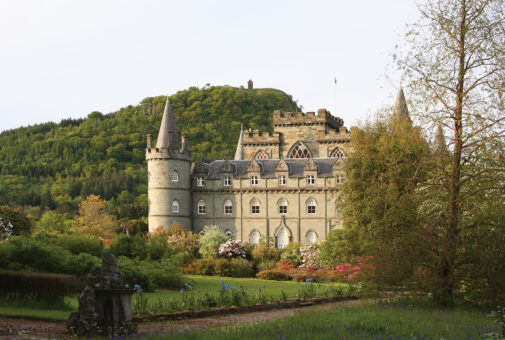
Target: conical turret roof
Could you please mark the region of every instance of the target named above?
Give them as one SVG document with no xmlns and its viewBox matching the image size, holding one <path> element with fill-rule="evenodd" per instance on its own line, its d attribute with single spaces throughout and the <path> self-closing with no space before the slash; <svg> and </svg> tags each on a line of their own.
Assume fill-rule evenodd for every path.
<svg viewBox="0 0 505 340">
<path fill-rule="evenodd" d="M 396 100 L 395 106 L 394 109 L 394 116 L 398 118 L 399 117 L 409 117 L 409 114 L 407 104 L 405 97 L 404 92 L 402 87 L 400 87 Z"/>
<path fill-rule="evenodd" d="M 433 151 L 437 154 L 443 154 L 447 152 L 447 148 L 445 138 L 441 124 L 438 124 L 433 143 Z"/>
<path fill-rule="evenodd" d="M 156 148 L 162 148 L 179 149 L 181 148 L 178 134 L 175 126 L 175 122 L 171 106 L 169 100 L 168 95 L 161 123 L 156 145 Z"/>
<path fill-rule="evenodd" d="M 236 152 L 234 158 L 234 160 L 242 160 L 244 159 L 244 155 L 243 140 L 243 129 L 241 125 L 241 129 L 239 139 L 237 146 Z"/>
</svg>

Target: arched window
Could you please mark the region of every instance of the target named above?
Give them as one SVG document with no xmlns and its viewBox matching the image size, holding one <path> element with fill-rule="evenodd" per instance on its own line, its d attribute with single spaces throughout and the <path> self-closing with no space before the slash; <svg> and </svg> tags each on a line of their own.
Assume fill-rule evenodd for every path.
<svg viewBox="0 0 505 340">
<path fill-rule="evenodd" d="M 254 230 L 250 233 L 249 242 L 252 244 L 258 245 L 261 237 L 261 234 L 256 230 Z"/>
<path fill-rule="evenodd" d="M 289 243 L 290 236 L 288 230 L 287 230 L 284 228 L 281 229 L 276 237 L 276 242 L 278 250 L 279 249 L 284 249 Z"/>
<path fill-rule="evenodd" d="M 233 213 L 233 205 L 231 201 L 229 199 L 224 202 L 224 214 L 228 215 Z"/>
<path fill-rule="evenodd" d="M 178 171 L 173 171 L 171 174 L 171 181 L 174 182 L 178 182 L 179 180 L 179 176 L 177 172 Z"/>
<path fill-rule="evenodd" d="M 287 212 L 288 202 L 283 198 L 278 201 L 278 208 L 279 214 L 287 214 Z"/>
<path fill-rule="evenodd" d="M 310 158 L 311 154 L 308 148 L 302 142 L 298 141 L 294 145 L 291 149 L 291 150 L 287 158 Z"/>
<path fill-rule="evenodd" d="M 251 208 L 251 214 L 259 214 L 260 212 L 260 202 L 256 199 L 252 199 L 250 204 Z"/>
<path fill-rule="evenodd" d="M 311 198 L 306 202 L 307 210 L 307 214 L 315 214 L 316 212 L 316 201 L 312 198 Z"/>
<path fill-rule="evenodd" d="M 313 231 L 311 230 L 307 232 L 306 237 L 306 242 L 307 244 L 311 244 L 317 242 L 318 236 L 317 238 L 317 234 Z"/>
<path fill-rule="evenodd" d="M 177 200 L 174 200 L 172 203 L 172 213 L 179 213 L 180 210 L 178 209 L 180 208 L 179 203 Z"/>
<path fill-rule="evenodd" d="M 261 150 L 257 151 L 254 157 L 254 159 L 267 159 L 271 158 L 267 155 L 267 153 L 260 149 Z"/>
<path fill-rule="evenodd" d="M 233 233 L 229 230 L 228 229 L 225 233 L 231 241 L 232 240 L 234 239 Z"/>
<path fill-rule="evenodd" d="M 346 156 L 345 155 L 343 151 L 337 147 L 330 153 L 330 158 L 345 159 Z"/>
<path fill-rule="evenodd" d="M 200 200 L 200 202 L 199 200 L 197 206 L 198 212 L 197 210 L 198 214 L 206 214 L 206 204 L 204 200 Z"/>
</svg>

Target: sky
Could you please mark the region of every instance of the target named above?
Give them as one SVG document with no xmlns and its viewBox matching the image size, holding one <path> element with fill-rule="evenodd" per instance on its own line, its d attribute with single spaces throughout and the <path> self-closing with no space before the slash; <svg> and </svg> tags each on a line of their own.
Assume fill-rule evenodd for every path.
<svg viewBox="0 0 505 340">
<path fill-rule="evenodd" d="M 324 108 L 344 119 L 345 125 L 350 127 L 385 105 L 394 103 L 401 77 L 392 65 L 392 55 L 405 30 L 405 25 L 415 20 L 418 15 L 414 0 L 335 0 L 329 1 L 309 0 L 233 0 L 167 0 L 163 1 L 147 0 L 85 0 L 0 0 L 0 131 L 50 121 L 58 122 L 62 119 L 85 117 L 92 111 L 108 113 L 129 105 L 136 105 L 145 97 L 172 94 L 192 86 L 219 85 L 246 86 L 249 79 L 253 79 L 255 88 L 277 88 L 291 95 L 306 112 Z"/>
</svg>

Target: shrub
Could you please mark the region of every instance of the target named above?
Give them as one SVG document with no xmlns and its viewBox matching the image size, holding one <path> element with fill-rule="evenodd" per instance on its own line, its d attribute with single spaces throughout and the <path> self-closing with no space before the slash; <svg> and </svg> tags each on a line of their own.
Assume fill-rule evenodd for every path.
<svg viewBox="0 0 505 340">
<path fill-rule="evenodd" d="M 103 245 L 102 241 L 95 237 L 85 235 L 71 234 L 67 234 L 54 238 L 51 242 L 56 246 L 64 249 L 75 255 L 86 253 L 95 256 L 100 257 L 103 249 Z"/>
<path fill-rule="evenodd" d="M 302 264 L 302 259 L 300 251 L 300 244 L 296 242 L 291 242 L 287 247 L 282 250 L 281 259 L 283 262 L 288 263 L 290 262 L 295 263 L 296 268 Z"/>
<path fill-rule="evenodd" d="M 8 225 L 12 225 L 12 234 L 15 235 L 30 234 L 32 227 L 32 223 L 30 219 L 20 210 L 15 208 L 14 209 L 6 205 L 2 205 L 4 206 L 0 206 L 0 217 L 2 218 L 3 224 Z"/>
<path fill-rule="evenodd" d="M 120 267 L 124 280 L 132 287 L 136 284 L 140 285 L 144 291 L 152 291 L 157 288 L 181 288 L 187 280 L 185 278 L 182 273 L 178 263 L 169 259 L 164 259 L 160 262 L 153 262 L 132 260 L 126 257 L 120 257 L 119 260 Z"/>
<path fill-rule="evenodd" d="M 215 275 L 221 276 L 234 277 L 253 277 L 254 273 L 253 264 L 249 261 L 239 258 L 235 258 L 230 260 L 226 259 L 218 259 L 214 260 L 215 264 Z"/>
<path fill-rule="evenodd" d="M 276 269 L 277 267 L 277 262 L 275 261 L 271 261 L 271 260 L 269 261 L 264 261 L 260 262 L 257 266 L 258 271 L 271 270 Z"/>
<path fill-rule="evenodd" d="M 315 243 L 313 244 L 309 244 L 304 246 L 300 249 L 300 253 L 302 258 L 302 262 L 300 266 L 302 268 L 312 268 L 316 269 L 321 267 L 319 247 L 319 244 Z"/>
<path fill-rule="evenodd" d="M 80 255 L 69 256 L 65 257 L 62 261 L 62 272 L 68 274 L 72 274 L 78 276 L 82 281 L 86 278 L 89 273 L 94 267 L 101 266 L 101 258 L 85 253 L 78 254 Z"/>
<path fill-rule="evenodd" d="M 114 239 L 108 249 L 110 252 L 118 257 L 121 256 L 125 256 L 129 258 L 137 258 L 141 260 L 146 258 L 148 253 L 146 241 L 144 239 L 141 234 L 137 234 L 130 236 L 124 234 L 120 234 Z"/>
<path fill-rule="evenodd" d="M 126 257 L 119 257 L 118 260 L 119 266 L 125 282 L 132 288 L 136 283 L 140 285 L 144 291 L 149 292 L 154 291 L 155 287 L 152 276 L 150 274 L 142 265 L 142 262 L 138 261 L 132 260 Z"/>
<path fill-rule="evenodd" d="M 283 271 L 279 270 L 265 270 L 258 273 L 257 273 L 256 277 L 260 279 L 270 280 L 283 281 L 287 281 L 292 279 L 292 277 L 287 273 Z"/>
<path fill-rule="evenodd" d="M 226 259 L 237 258 L 247 258 L 247 249 L 242 245 L 241 241 L 231 240 L 229 240 L 224 243 L 220 245 L 217 253 L 217 257 L 226 258 Z"/>
<path fill-rule="evenodd" d="M 257 247 L 252 251 L 252 256 L 254 260 L 263 261 L 269 260 L 274 261 L 279 261 L 280 257 L 280 253 L 276 248 L 261 245 Z"/>
<path fill-rule="evenodd" d="M 220 231 L 219 227 L 214 225 L 215 226 L 205 226 L 203 230 L 204 235 L 200 237 L 200 242 L 201 246 L 198 252 L 204 257 L 208 257 L 212 256 L 217 253 L 220 245 L 224 243 L 229 239 L 227 235 Z"/>
<path fill-rule="evenodd" d="M 80 282 L 76 276 L 72 275 L 53 274 L 24 272 L 0 271 L 0 292 L 5 296 L 12 293 L 26 295 L 33 297 L 47 299 L 63 299 L 63 297 L 76 293 L 79 287 Z"/>
<path fill-rule="evenodd" d="M 354 259 L 360 252 L 359 247 L 351 230 L 347 229 L 334 229 L 327 235 L 326 240 L 321 243 L 320 248 L 320 259 L 323 267 L 330 266 L 335 266 L 341 263 L 347 263 Z"/>
</svg>

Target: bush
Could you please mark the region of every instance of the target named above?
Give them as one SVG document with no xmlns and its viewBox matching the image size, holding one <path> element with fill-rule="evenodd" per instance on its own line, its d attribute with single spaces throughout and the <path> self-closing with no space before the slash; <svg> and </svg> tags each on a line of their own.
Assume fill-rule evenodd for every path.
<svg viewBox="0 0 505 340">
<path fill-rule="evenodd" d="M 257 266 L 258 271 L 271 270 L 276 269 L 277 267 L 277 261 L 273 261 L 269 260 L 271 261 L 264 261 L 260 262 Z"/>
<path fill-rule="evenodd" d="M 76 293 L 78 290 L 80 282 L 76 276 L 71 275 L 52 274 L 25 272 L 0 271 L 0 292 L 5 296 L 12 293 L 16 294 L 28 295 L 32 297 L 47 299 L 63 299 L 63 297 Z"/>
<path fill-rule="evenodd" d="M 220 245 L 224 243 L 229 239 L 227 235 L 220 231 L 219 227 L 214 225 L 215 226 L 205 226 L 203 230 L 204 235 L 200 237 L 200 242 L 201 246 L 198 252 L 204 257 L 208 257 L 212 256 L 217 253 Z"/>
<path fill-rule="evenodd" d="M 230 259 L 216 259 L 206 258 L 204 259 L 199 259 L 194 261 L 185 267 L 186 272 L 197 275 L 221 276 L 236 277 L 254 277 L 254 270 L 252 262 L 239 258 L 228 260 Z"/>
<path fill-rule="evenodd" d="M 14 209 L 6 205 L 2 205 L 4 206 L 0 206 L 0 215 L 5 225 L 12 225 L 12 234 L 17 235 L 30 234 L 32 229 L 32 223 L 30 219 L 19 209 L 15 208 Z"/>
<path fill-rule="evenodd" d="M 241 241 L 231 240 L 229 240 L 224 243 L 220 245 L 217 253 L 217 257 L 226 258 L 226 259 L 237 258 L 247 258 L 247 250 L 244 245 L 242 245 Z"/>
<path fill-rule="evenodd" d="M 281 259 L 284 263 L 288 263 L 290 262 L 295 263 L 296 268 L 302 264 L 302 259 L 300 251 L 300 244 L 297 242 L 291 242 L 287 247 L 282 250 Z"/>
<path fill-rule="evenodd" d="M 326 240 L 322 242 L 319 249 L 320 251 L 320 259 L 323 267 L 330 266 L 335 266 L 342 263 L 347 263 L 353 260 L 360 254 L 359 247 L 357 246 L 357 242 L 351 230 L 347 229 L 334 229 L 327 235 Z"/>
<path fill-rule="evenodd" d="M 119 257 L 118 260 L 119 265 L 124 281 L 131 287 L 138 283 L 141 286 L 143 291 L 150 292 L 154 291 L 155 285 L 153 279 L 148 271 L 142 266 L 142 262 L 138 261 L 132 260 L 126 257 Z"/>
<path fill-rule="evenodd" d="M 272 261 L 279 261 L 280 257 L 280 253 L 276 248 L 261 245 L 257 247 L 252 251 L 252 255 L 253 259 L 260 262 L 269 260 Z"/>
<path fill-rule="evenodd" d="M 299 266 L 302 268 L 311 268 L 316 269 L 321 267 L 320 257 L 319 244 L 315 243 L 313 244 L 308 244 L 304 246 L 300 249 L 300 253 L 302 258 L 302 264 Z"/>
<path fill-rule="evenodd" d="M 285 281 L 291 280 L 292 278 L 289 274 L 283 271 L 279 270 L 265 270 L 258 273 L 257 273 L 256 277 L 260 279 L 268 280 Z"/>
<path fill-rule="evenodd" d="M 130 258 L 137 258 L 143 261 L 147 256 L 147 245 L 142 235 L 140 234 L 136 234 L 132 236 L 128 236 L 124 234 L 120 234 L 114 239 L 108 249 L 111 253 L 118 257 L 123 256 Z"/>
<path fill-rule="evenodd" d="M 70 234 L 66 234 L 53 239 L 52 243 L 56 246 L 64 249 L 75 255 L 86 253 L 95 256 L 100 257 L 103 249 L 103 245 L 102 241 L 95 237 L 84 235 Z"/>
</svg>

